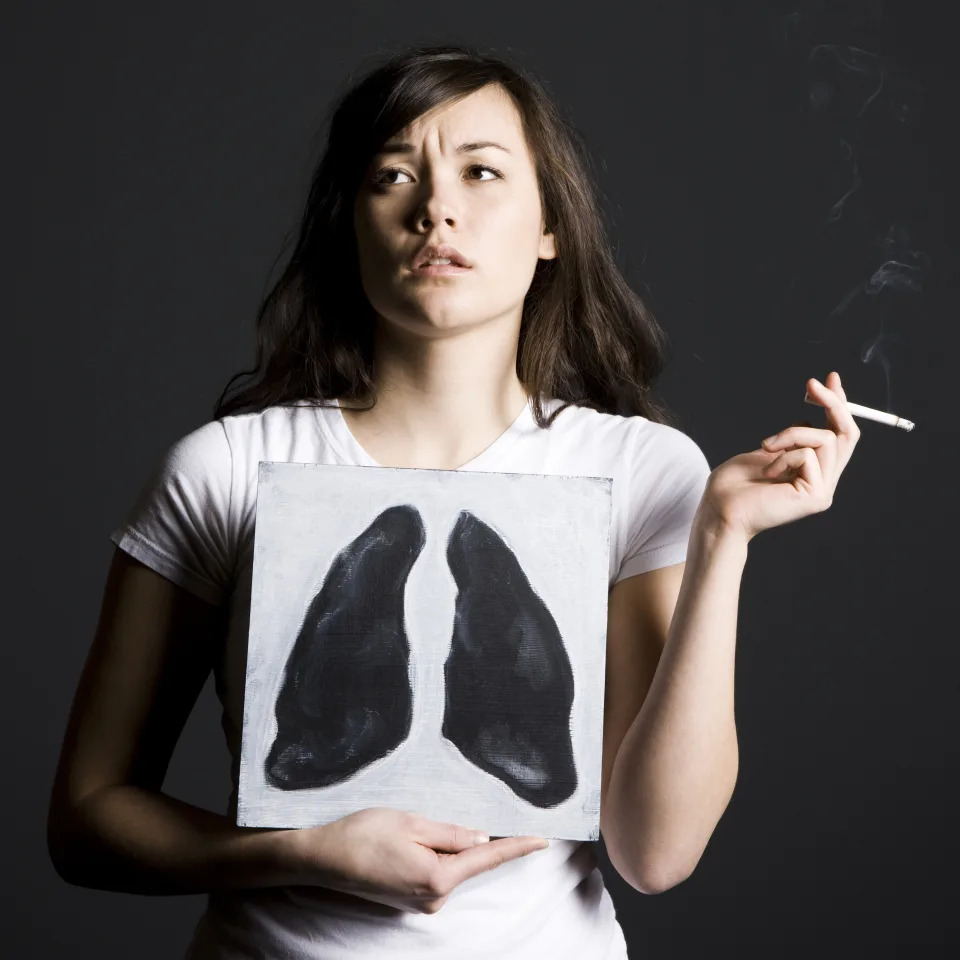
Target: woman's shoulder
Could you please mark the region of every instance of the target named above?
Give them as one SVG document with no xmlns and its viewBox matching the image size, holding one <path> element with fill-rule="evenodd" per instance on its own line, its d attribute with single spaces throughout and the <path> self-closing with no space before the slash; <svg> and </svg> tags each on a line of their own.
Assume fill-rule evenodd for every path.
<svg viewBox="0 0 960 960">
<path fill-rule="evenodd" d="M 626 474 L 636 489 L 661 489 L 687 485 L 692 482 L 702 483 L 711 470 L 709 460 L 698 442 L 685 429 L 638 415 L 623 415 L 600 411 L 593 408 L 572 404 L 559 413 L 554 425 L 558 430 L 559 447 L 580 463 L 592 463 L 596 469 L 614 476 Z M 550 404 L 550 412 L 562 403 L 557 401 Z"/>
<path fill-rule="evenodd" d="M 282 404 L 271 405 L 256 411 L 247 411 L 226 415 L 213 422 L 219 423 L 230 441 L 240 444 L 259 444 L 278 438 L 282 440 L 294 435 L 303 429 L 314 430 L 318 417 L 326 415 L 326 410 L 336 405 L 336 401 L 297 400 Z"/>
<path fill-rule="evenodd" d="M 555 424 L 563 423 L 564 431 L 581 433 L 587 436 L 617 437 L 620 441 L 649 451 L 658 450 L 665 452 L 689 453 L 695 450 L 699 452 L 699 446 L 690 433 L 681 427 L 654 420 L 642 415 L 622 415 L 556 399 L 544 400 L 544 412 L 549 417 L 557 408 L 562 408 L 556 419 Z"/>
</svg>

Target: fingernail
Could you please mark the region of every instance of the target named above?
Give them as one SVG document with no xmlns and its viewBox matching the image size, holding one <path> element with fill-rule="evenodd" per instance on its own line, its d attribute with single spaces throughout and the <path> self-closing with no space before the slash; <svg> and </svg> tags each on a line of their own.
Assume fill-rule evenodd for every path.
<svg viewBox="0 0 960 960">
<path fill-rule="evenodd" d="M 767 444 L 771 443 L 776 440 L 778 435 L 772 435 L 772 436 L 765 438 L 762 442 L 762 443 Z"/>
<path fill-rule="evenodd" d="M 549 841 L 545 839 L 541 839 L 536 846 L 534 850 L 541 850 L 547 848 L 549 845 Z"/>
<path fill-rule="evenodd" d="M 475 831 L 473 834 L 473 843 L 477 845 L 489 842 L 489 837 L 486 833 L 479 831 Z"/>
</svg>

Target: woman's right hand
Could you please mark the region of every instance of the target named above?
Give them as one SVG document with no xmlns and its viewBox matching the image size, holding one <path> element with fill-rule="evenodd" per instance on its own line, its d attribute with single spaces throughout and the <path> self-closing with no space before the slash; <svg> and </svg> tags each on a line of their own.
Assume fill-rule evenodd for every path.
<svg viewBox="0 0 960 960">
<path fill-rule="evenodd" d="M 546 839 L 533 836 L 507 837 L 491 840 L 467 827 L 430 820 L 411 812 L 379 807 L 364 809 L 322 826 L 285 831 L 282 838 L 297 883 L 324 886 L 409 912 L 433 914 L 441 908 L 455 887 L 469 878 L 549 845 Z"/>
</svg>

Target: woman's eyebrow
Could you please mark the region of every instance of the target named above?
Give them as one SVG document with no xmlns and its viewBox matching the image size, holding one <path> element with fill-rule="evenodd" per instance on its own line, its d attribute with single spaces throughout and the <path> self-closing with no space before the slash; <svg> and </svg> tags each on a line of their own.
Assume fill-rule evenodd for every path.
<svg viewBox="0 0 960 960">
<path fill-rule="evenodd" d="M 510 150 L 498 143 L 489 140 L 483 141 L 470 142 L 459 145 L 456 149 L 457 153 L 471 152 L 485 148 L 492 147 L 511 154 Z M 414 151 L 414 145 L 408 142 L 393 142 L 385 144 L 378 152 L 378 155 L 398 153 L 408 153 Z"/>
</svg>

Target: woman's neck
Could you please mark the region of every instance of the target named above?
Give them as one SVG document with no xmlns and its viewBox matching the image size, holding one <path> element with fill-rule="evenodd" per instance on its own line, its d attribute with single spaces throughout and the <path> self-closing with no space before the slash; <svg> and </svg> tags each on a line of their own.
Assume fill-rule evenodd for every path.
<svg viewBox="0 0 960 960">
<path fill-rule="evenodd" d="M 382 466 L 433 469 L 455 469 L 475 458 L 509 428 L 521 413 L 528 400 L 528 394 L 516 378 L 495 394 L 490 393 L 483 399 L 463 391 L 447 396 L 432 395 L 415 391 L 378 391 L 376 405 L 367 411 L 341 406 L 343 417 L 354 438 L 375 461 Z"/>
</svg>

